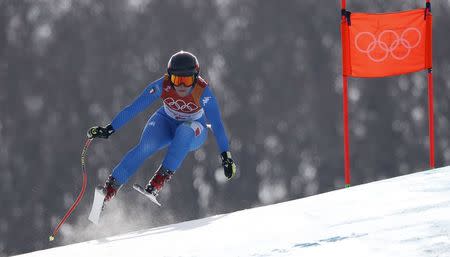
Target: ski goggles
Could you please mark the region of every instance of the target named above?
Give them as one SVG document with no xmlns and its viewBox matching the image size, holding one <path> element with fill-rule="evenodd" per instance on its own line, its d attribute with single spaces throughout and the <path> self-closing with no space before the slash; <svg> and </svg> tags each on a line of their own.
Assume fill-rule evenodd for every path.
<svg viewBox="0 0 450 257">
<path fill-rule="evenodd" d="M 173 85 L 177 87 L 183 84 L 187 87 L 191 87 L 193 84 L 195 79 L 193 75 L 191 76 L 180 76 L 171 74 L 170 79 Z"/>
</svg>

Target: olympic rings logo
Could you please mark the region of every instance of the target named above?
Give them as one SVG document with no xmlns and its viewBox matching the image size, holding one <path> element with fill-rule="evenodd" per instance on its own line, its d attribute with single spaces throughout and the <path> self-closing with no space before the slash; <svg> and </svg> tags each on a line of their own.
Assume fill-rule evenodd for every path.
<svg viewBox="0 0 450 257">
<path fill-rule="evenodd" d="M 164 99 L 164 103 L 170 107 L 172 109 L 178 111 L 190 112 L 195 111 L 200 108 L 199 107 L 199 106 L 191 102 L 187 103 L 183 100 L 180 99 L 176 100 L 175 100 L 171 97 Z"/>
<path fill-rule="evenodd" d="M 410 55 L 412 49 L 416 48 L 420 44 L 422 35 L 419 29 L 412 27 L 406 29 L 399 35 L 393 30 L 385 30 L 380 33 L 377 38 L 372 32 L 361 32 L 356 35 L 354 42 L 356 49 L 362 53 L 366 53 L 369 59 L 375 62 L 381 62 L 388 58 L 390 54 L 394 59 L 398 60 L 402 60 L 406 58 Z M 361 47 L 361 42 L 360 37 L 367 36 L 371 40 L 369 44 L 365 47 Z M 408 33 L 414 33 L 417 37 L 417 42 L 411 42 L 405 38 Z M 373 56 L 373 52 L 378 46 L 384 53 L 381 57 L 377 57 Z M 388 43 L 383 41 L 383 37 L 386 37 L 386 35 L 391 35 L 395 38 L 392 42 Z M 395 52 L 396 49 L 402 46 L 406 51 L 403 55 Z"/>
</svg>

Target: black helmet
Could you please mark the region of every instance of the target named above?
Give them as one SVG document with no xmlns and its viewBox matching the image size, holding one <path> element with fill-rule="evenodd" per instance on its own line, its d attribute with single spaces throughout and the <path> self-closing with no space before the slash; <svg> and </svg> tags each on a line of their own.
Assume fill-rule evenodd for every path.
<svg viewBox="0 0 450 257">
<path fill-rule="evenodd" d="M 199 72 L 200 69 L 199 64 L 197 59 L 192 53 L 184 51 L 180 51 L 171 56 L 171 57 L 168 63 L 167 71 L 169 75 L 188 76 L 194 75 L 196 77 L 198 76 Z"/>
</svg>

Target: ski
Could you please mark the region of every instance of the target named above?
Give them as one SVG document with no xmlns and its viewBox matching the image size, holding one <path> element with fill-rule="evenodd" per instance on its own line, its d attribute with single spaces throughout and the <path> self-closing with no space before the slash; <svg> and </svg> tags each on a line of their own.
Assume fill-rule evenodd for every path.
<svg viewBox="0 0 450 257">
<path fill-rule="evenodd" d="M 95 191 L 94 198 L 92 206 L 91 211 L 88 218 L 91 222 L 98 225 L 102 211 L 104 208 L 104 204 L 105 194 L 102 186 L 96 186 Z"/>
<path fill-rule="evenodd" d="M 143 187 L 138 184 L 134 184 L 133 187 L 134 189 L 145 196 L 152 201 L 152 202 L 161 207 L 161 204 L 157 201 L 156 197 L 152 194 L 147 192 Z"/>
</svg>

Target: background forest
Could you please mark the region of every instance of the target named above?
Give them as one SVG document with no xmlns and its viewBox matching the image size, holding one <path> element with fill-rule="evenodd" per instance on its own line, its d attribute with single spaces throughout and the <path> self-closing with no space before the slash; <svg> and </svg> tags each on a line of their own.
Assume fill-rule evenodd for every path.
<svg viewBox="0 0 450 257">
<path fill-rule="evenodd" d="M 147 228 L 305 197 L 343 187 L 342 97 L 340 27 L 340 1 L 290 0 L 211 0 L 0 0 L 0 231 L 0 256 L 16 254 Z M 136 98 L 147 84 L 161 76 L 171 55 L 181 49 L 191 51 L 199 58 L 202 76 L 209 82 L 219 102 L 239 174 L 236 179 L 226 182 L 219 160 L 217 147 L 211 132 L 207 142 L 201 149 L 189 155 L 180 169 L 161 194 L 162 208 L 158 208 L 132 190 L 132 183 L 145 183 L 160 163 L 165 152 L 161 152 L 148 159 L 105 211 L 104 223 L 98 228 L 87 221 L 94 185 L 101 184 L 126 152 L 137 143 L 146 120 L 160 105 L 155 104 L 108 139 L 94 141 L 88 153 L 87 166 L 89 177 L 85 198 L 63 228 L 55 242 L 49 243 L 48 238 L 54 227 L 74 200 L 81 188 L 80 155 L 88 127 L 108 124 L 117 113 Z M 354 185 L 428 169 L 428 133 L 426 72 L 380 79 L 350 79 L 350 129 L 352 180 Z M 450 160 L 450 43 L 450 1 L 432 1 L 432 12 L 434 16 L 433 38 L 436 145 L 436 166 L 446 166 Z M 348 9 L 355 12 L 387 12 L 424 7 L 424 1 L 348 1 Z"/>
</svg>

